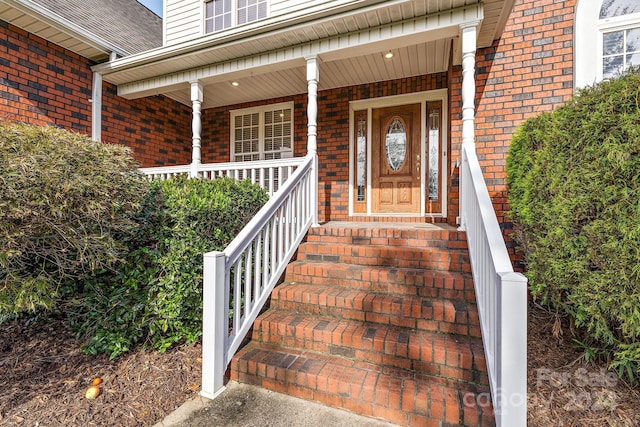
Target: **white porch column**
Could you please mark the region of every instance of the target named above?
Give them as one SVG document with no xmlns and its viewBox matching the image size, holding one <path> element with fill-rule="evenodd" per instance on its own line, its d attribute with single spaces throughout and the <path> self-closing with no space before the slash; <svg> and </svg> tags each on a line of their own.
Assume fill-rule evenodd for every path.
<svg viewBox="0 0 640 427">
<path fill-rule="evenodd" d="M 191 98 L 193 114 L 192 123 L 192 152 L 191 177 L 194 178 L 198 176 L 198 169 L 201 162 L 201 133 L 202 129 L 201 112 L 201 106 L 203 99 L 203 92 L 202 83 L 199 81 L 191 81 Z"/>
<path fill-rule="evenodd" d="M 317 90 L 319 79 L 319 65 L 317 56 L 311 56 L 306 58 L 307 64 L 308 100 L 307 111 L 308 125 L 308 130 L 307 155 L 311 155 L 314 157 L 313 166 L 313 188 L 310 202 L 313 214 L 312 226 L 318 226 L 318 167 L 317 144 L 317 117 L 318 113 L 317 98 Z"/>
<path fill-rule="evenodd" d="M 92 105 L 92 139 L 96 141 L 101 141 L 102 113 L 102 105 L 103 83 L 102 74 L 95 72 L 93 74 L 92 93 L 92 97 L 91 101 Z"/>
<path fill-rule="evenodd" d="M 469 182 L 469 178 L 466 171 L 469 169 L 464 165 L 467 161 L 467 155 L 471 154 L 475 155 L 475 125 L 474 121 L 475 113 L 475 103 L 474 101 L 476 88 L 475 81 L 475 63 L 476 43 L 478 22 L 472 22 L 461 25 L 462 59 L 462 142 L 461 153 L 463 165 L 460 169 L 460 201 L 459 226 L 460 230 L 465 230 L 466 226 L 466 212 L 465 193 L 471 190 L 468 188 Z"/>
</svg>

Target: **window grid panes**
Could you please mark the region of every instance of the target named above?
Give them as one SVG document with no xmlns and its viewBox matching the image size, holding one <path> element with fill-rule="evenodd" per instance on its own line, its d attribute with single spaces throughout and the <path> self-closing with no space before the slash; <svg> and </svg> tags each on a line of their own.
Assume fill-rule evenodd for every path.
<svg viewBox="0 0 640 427">
<path fill-rule="evenodd" d="M 277 159 L 285 157 L 289 157 L 292 152 L 292 136 L 291 132 L 292 126 L 292 114 L 291 109 L 278 109 L 264 112 L 264 139 L 263 150 L 265 159 Z"/>
<path fill-rule="evenodd" d="M 293 108 L 282 106 L 276 108 L 269 106 L 232 114 L 233 127 L 232 132 L 232 160 L 237 161 L 268 160 L 293 157 Z"/>
<path fill-rule="evenodd" d="M 205 31 L 208 33 L 219 31 L 230 28 L 236 25 L 240 25 L 262 19 L 267 17 L 267 12 L 268 0 L 212 0 L 205 3 Z"/>
<path fill-rule="evenodd" d="M 265 18 L 267 13 L 267 0 L 238 0 L 237 13 L 237 21 L 239 25 Z"/>
<path fill-rule="evenodd" d="M 640 27 L 603 33 L 603 78 L 611 78 L 617 76 L 629 66 L 640 65 Z"/>
<path fill-rule="evenodd" d="M 236 116 L 234 122 L 234 161 L 248 161 L 260 159 L 259 140 L 259 113 L 253 113 Z"/>
</svg>

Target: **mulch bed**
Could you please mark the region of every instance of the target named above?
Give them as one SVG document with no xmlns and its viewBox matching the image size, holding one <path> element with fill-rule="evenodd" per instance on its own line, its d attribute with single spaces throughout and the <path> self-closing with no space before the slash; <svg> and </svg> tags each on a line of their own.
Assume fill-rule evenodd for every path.
<svg viewBox="0 0 640 427">
<path fill-rule="evenodd" d="M 0 426 L 149 426 L 156 423 L 197 393 L 200 387 L 201 345 L 180 347 L 161 354 L 153 351 L 139 350 L 111 361 L 105 356 L 96 357 L 84 355 L 80 349 L 82 343 L 77 341 L 62 318 L 36 322 L 10 321 L 0 324 Z M 529 372 L 528 425 L 532 427 L 565 426 L 588 427 L 619 426 L 630 427 L 640 425 L 640 393 L 615 376 L 603 370 L 604 364 L 582 364 L 580 351 L 572 346 L 568 326 L 553 315 L 533 305 L 529 312 L 528 358 Z M 85 399 L 85 391 L 95 377 L 102 377 L 101 394 L 94 400 Z M 565 332 L 562 336 L 557 336 L 558 326 Z"/>
<path fill-rule="evenodd" d="M 188 346 L 174 349 L 162 354 L 153 351 L 139 350 L 111 361 L 105 356 L 96 357 L 83 354 L 80 348 L 82 343 L 77 341 L 63 319 L 52 319 L 24 325 L 24 321 L 10 321 L 0 325 L 0 425 L 41 426 L 94 426 L 103 425 L 132 426 L 153 425 L 197 393 L 200 387 L 201 349 L 199 345 Z M 86 400 L 85 391 L 96 376 L 102 378 L 101 393 L 95 400 Z"/>
<path fill-rule="evenodd" d="M 528 426 L 533 427 L 562 426 L 579 427 L 603 427 L 608 426 L 631 427 L 640 426 L 640 390 L 632 388 L 615 374 L 606 370 L 606 363 L 584 363 L 581 351 L 573 344 L 569 326 L 566 321 L 532 304 L 529 309 L 528 348 Z"/>
</svg>

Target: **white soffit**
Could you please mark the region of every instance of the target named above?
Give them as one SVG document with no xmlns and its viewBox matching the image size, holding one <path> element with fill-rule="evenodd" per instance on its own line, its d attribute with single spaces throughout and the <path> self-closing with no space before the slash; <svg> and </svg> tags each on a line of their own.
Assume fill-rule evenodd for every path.
<svg viewBox="0 0 640 427">
<path fill-rule="evenodd" d="M 351 73 L 348 81 L 337 79 L 326 86 L 322 75 L 320 79 L 320 89 L 380 80 L 381 69 L 386 70 L 383 80 L 445 70 L 448 65 L 449 45 L 459 32 L 459 25 L 471 21 L 482 20 L 482 6 L 477 4 L 436 14 L 416 17 L 375 27 L 363 29 L 285 48 L 269 50 L 270 43 L 277 45 L 277 41 L 260 39 L 244 41 L 241 46 L 225 46 L 199 53 L 195 58 L 199 60 L 208 55 L 212 58 L 210 64 L 152 78 L 143 78 L 149 71 L 146 66 L 113 73 L 105 69 L 105 79 L 118 85 L 118 94 L 128 98 L 134 98 L 167 92 L 166 87 L 186 84 L 191 81 L 200 80 L 206 84 L 270 72 L 303 66 L 305 57 L 318 54 L 322 62 L 321 70 L 336 61 L 335 66 L 359 71 L 355 74 Z M 252 50 L 251 43 L 262 43 L 264 53 L 251 55 L 232 60 L 220 61 L 229 54 L 226 49 L 238 51 L 245 49 Z M 392 49 L 402 53 L 389 64 L 378 63 L 383 52 Z M 411 51 L 425 54 L 421 62 L 410 59 Z M 188 66 L 193 54 L 180 59 L 182 66 Z M 161 65 L 155 64 L 156 73 Z M 373 62 L 374 68 L 368 65 Z M 175 66 L 172 60 L 170 66 Z"/>
</svg>

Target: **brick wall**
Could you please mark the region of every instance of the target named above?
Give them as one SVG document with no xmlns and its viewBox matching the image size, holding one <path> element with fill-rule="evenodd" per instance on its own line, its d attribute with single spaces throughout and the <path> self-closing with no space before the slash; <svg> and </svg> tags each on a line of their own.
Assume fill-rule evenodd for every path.
<svg viewBox="0 0 640 427">
<path fill-rule="evenodd" d="M 318 94 L 318 121 L 317 140 L 319 164 L 319 221 L 348 220 L 349 148 L 349 101 L 397 95 L 444 88 L 447 84 L 447 73 L 436 74 L 321 91 Z M 296 157 L 306 155 L 307 127 L 306 109 L 307 97 L 306 93 L 295 96 L 210 109 L 203 111 L 203 162 L 230 161 L 230 110 L 254 107 L 258 105 L 294 101 L 294 148 Z"/>
<path fill-rule="evenodd" d="M 91 135 L 92 61 L 0 20 L 0 119 L 16 120 L 36 125 L 53 125 Z M 191 150 L 191 109 L 164 97 L 154 97 L 131 101 L 117 96 L 115 87 L 105 83 L 103 90 L 103 141 L 107 143 L 118 143 L 131 147 L 137 160 L 144 166 L 189 163 Z"/>
<path fill-rule="evenodd" d="M 573 93 L 573 28 L 576 0 L 517 0 L 502 37 L 489 48 L 477 50 L 476 87 L 476 142 L 477 152 L 494 205 L 512 255 L 516 252 L 509 237 L 511 225 L 507 216 L 508 207 L 506 193 L 506 156 L 514 131 L 523 121 L 544 111 L 550 111 L 569 100 Z M 460 95 L 462 77 L 460 67 L 455 67 L 451 74 L 453 156 L 459 157 L 462 126 L 460 118 L 462 101 Z"/>
</svg>

